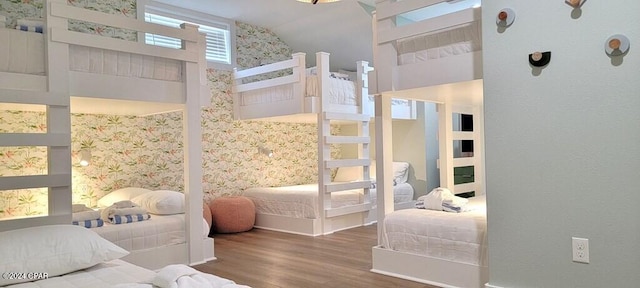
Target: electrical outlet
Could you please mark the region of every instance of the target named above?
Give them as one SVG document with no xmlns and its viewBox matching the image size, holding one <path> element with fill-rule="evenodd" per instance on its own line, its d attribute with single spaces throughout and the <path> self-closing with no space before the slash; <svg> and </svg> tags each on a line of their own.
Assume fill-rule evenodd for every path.
<svg viewBox="0 0 640 288">
<path fill-rule="evenodd" d="M 588 239 L 584 238 L 582 238 L 572 237 L 572 248 L 573 260 L 574 262 L 583 263 L 589 263 L 589 246 Z"/>
</svg>

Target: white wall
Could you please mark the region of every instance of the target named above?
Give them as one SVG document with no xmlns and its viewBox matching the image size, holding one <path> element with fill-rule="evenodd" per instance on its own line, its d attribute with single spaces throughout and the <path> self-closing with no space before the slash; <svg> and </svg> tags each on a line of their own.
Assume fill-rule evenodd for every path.
<svg viewBox="0 0 640 288">
<path fill-rule="evenodd" d="M 640 194 L 636 180 L 640 178 L 640 41 L 640 1 L 587 1 L 580 11 L 575 11 L 563 1 L 485 0 L 483 4 L 484 81 L 486 165 L 488 208 L 490 284 L 496 287 L 638 287 L 640 260 Z M 626 34 L 631 40 L 631 51 L 623 58 L 610 59 L 604 52 L 604 41 L 616 32 Z M 589 238 L 591 264 L 573 263 L 571 259 L 571 236 Z M 542 70 L 531 68 L 527 61 L 528 54 L 537 51 L 552 51 L 551 63 Z M 504 7 L 511 7 L 517 14 L 514 24 L 503 32 L 495 24 L 496 15 Z"/>
</svg>

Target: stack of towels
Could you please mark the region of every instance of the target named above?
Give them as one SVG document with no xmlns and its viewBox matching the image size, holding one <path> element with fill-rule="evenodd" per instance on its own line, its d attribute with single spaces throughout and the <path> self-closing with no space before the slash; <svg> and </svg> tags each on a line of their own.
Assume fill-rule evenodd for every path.
<svg viewBox="0 0 640 288">
<path fill-rule="evenodd" d="M 120 224 L 143 221 L 150 219 L 150 215 L 146 209 L 140 207 L 136 204 L 129 200 L 125 200 L 117 202 L 110 206 L 105 208 L 101 212 L 101 218 L 110 223 L 115 224 Z"/>
<path fill-rule="evenodd" d="M 103 226 L 105 221 L 112 224 L 122 224 L 142 221 L 150 219 L 150 215 L 146 209 L 140 207 L 134 203 L 128 200 L 117 202 L 112 205 L 101 210 L 94 210 L 82 204 L 73 204 L 72 209 L 72 224 L 82 226 L 88 228 L 99 227 Z"/>
<path fill-rule="evenodd" d="M 104 225 L 104 220 L 100 219 L 101 217 L 100 211 L 96 211 L 89 208 L 83 204 L 72 204 L 72 224 L 75 225 L 83 226 L 87 228 L 100 227 Z"/>
<path fill-rule="evenodd" d="M 467 207 L 468 199 L 456 196 L 447 188 L 438 187 L 434 189 L 426 195 L 419 197 L 416 202 L 415 207 L 421 209 L 427 209 L 439 211 L 453 212 L 458 213 L 468 211 Z"/>
</svg>

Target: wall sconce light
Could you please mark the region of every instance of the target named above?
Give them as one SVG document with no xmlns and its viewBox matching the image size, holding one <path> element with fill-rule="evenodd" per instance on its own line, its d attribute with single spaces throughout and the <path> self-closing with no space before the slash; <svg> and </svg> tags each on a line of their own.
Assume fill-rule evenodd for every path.
<svg viewBox="0 0 640 288">
<path fill-rule="evenodd" d="M 272 150 L 267 148 L 263 146 L 259 146 L 258 149 L 260 154 L 263 154 L 271 158 L 272 156 L 273 158 L 273 152 Z"/>
<path fill-rule="evenodd" d="M 79 164 L 84 167 L 89 165 L 91 161 L 91 150 L 87 149 L 82 149 L 80 152 L 80 159 Z"/>
</svg>

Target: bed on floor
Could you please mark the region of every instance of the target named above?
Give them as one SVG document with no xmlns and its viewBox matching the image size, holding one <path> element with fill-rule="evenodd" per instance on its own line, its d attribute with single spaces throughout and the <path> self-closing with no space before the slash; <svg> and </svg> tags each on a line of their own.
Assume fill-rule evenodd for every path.
<svg viewBox="0 0 640 288">
<path fill-rule="evenodd" d="M 247 197 L 253 201 L 256 207 L 256 220 L 255 227 L 291 233 L 315 236 L 322 234 L 318 198 L 318 184 L 310 184 L 275 187 L 256 187 L 247 189 L 243 192 L 243 196 Z M 370 224 L 376 221 L 376 197 L 375 179 L 371 179 L 372 185 L 369 189 L 369 199 L 365 201 L 365 195 L 363 189 L 352 189 L 331 194 L 331 208 L 336 209 L 366 203 L 371 203 L 370 209 L 363 215 L 357 214 L 352 218 L 347 218 L 332 227 L 332 232 L 359 226 Z M 407 181 L 409 162 L 396 162 L 396 167 L 394 191 L 394 202 L 396 209 L 412 208 L 414 204 L 414 189 Z M 362 169 L 358 167 L 342 167 L 338 169 L 333 183 L 349 183 L 359 181 L 362 177 Z M 375 163 L 369 168 L 375 171 Z"/>
<path fill-rule="evenodd" d="M 383 274 L 431 284 L 443 287 L 484 287 L 484 283 L 488 282 L 486 204 L 484 195 L 471 198 L 468 207 L 471 211 L 458 213 L 415 208 L 396 211 L 387 215 L 382 226 L 382 244 L 373 248 L 373 264 L 372 271 Z"/>
<path fill-rule="evenodd" d="M 81 204 L 73 204 L 72 224 L 89 228 L 107 240 L 130 252 L 123 260 L 154 270 L 173 263 L 186 263 L 187 247 L 186 215 L 184 194 L 178 191 L 164 190 L 153 190 L 137 187 L 125 187 L 108 193 L 97 201 L 99 208 L 90 209 Z M 205 210 L 201 219 L 203 251 L 204 261 L 214 260 L 214 250 L 213 239 L 208 237 L 210 230 L 210 224 L 205 218 Z M 129 200 L 132 207 L 120 210 L 125 213 L 118 213 L 114 210 L 114 217 L 104 210 L 109 209 L 117 202 L 121 205 Z"/>
<path fill-rule="evenodd" d="M 201 272 L 183 264 L 168 265 L 153 271 L 121 260 L 130 253 L 103 238 L 93 231 L 80 226 L 67 224 L 59 225 L 54 224 L 16 229 L 0 232 L 0 270 L 4 271 L 0 280 L 0 286 L 19 288 L 71 288 L 75 287 L 110 288 L 118 287 L 141 288 L 190 288 L 194 287 L 219 288 L 248 287 L 214 275 Z"/>
<path fill-rule="evenodd" d="M 370 74 L 370 90 L 376 92 L 376 105 L 382 105 L 376 112 L 376 141 L 378 173 L 388 178 L 392 170 L 393 142 L 386 136 L 392 133 L 390 102 L 393 97 L 435 103 L 438 116 L 438 162 L 440 186 L 449 189 L 455 194 L 477 195 L 473 202 L 476 207 L 483 207 L 484 188 L 482 54 L 479 1 L 399 1 L 383 0 L 377 2 L 374 23 L 374 59 L 377 69 Z M 384 181 L 378 185 L 378 245 L 373 248 L 372 271 L 378 273 L 443 287 L 483 287 L 488 280 L 488 270 L 486 260 L 486 216 L 483 208 L 471 212 L 455 213 L 417 209 L 393 210 L 392 182 Z M 413 11 L 428 12 L 431 16 L 426 19 L 414 21 L 405 25 L 397 25 L 396 20 Z M 472 130 L 460 129 L 462 115 L 471 117 L 473 125 Z M 473 172 L 472 181 L 460 181 L 461 174 L 455 172 L 460 168 Z M 461 140 L 471 144 L 471 153 L 460 153 Z"/>
<path fill-rule="evenodd" d="M 29 26 L 23 31 L 9 27 L 0 27 L 0 51 L 6 52 L 0 58 L 0 110 L 42 111 L 46 113 L 46 133 L 3 133 L 2 147 L 40 146 L 47 148 L 48 167 L 43 175 L 5 176 L 0 183 L 0 191 L 16 191 L 26 189 L 47 188 L 48 214 L 3 221 L 0 231 L 45 224 L 70 224 L 72 219 L 71 161 L 72 149 L 70 112 L 107 114 L 118 109 L 136 112 L 128 115 L 141 115 L 177 111 L 182 111 L 184 152 L 184 183 L 175 184 L 183 187 L 186 198 L 183 229 L 186 233 L 184 243 L 159 247 L 139 259 L 141 264 L 159 265 L 166 256 L 179 263 L 196 264 L 213 259 L 213 239 L 203 238 L 202 209 L 203 205 L 201 141 L 190 140 L 201 138 L 200 114 L 202 105 L 206 105 L 210 98 L 206 79 L 205 40 L 195 25 L 183 24 L 181 28 L 172 28 L 112 14 L 75 7 L 63 0 L 45 0 L 43 4 L 42 19 L 26 19 Z M 144 34 L 150 33 L 177 38 L 182 45 L 177 49 L 167 48 L 95 34 L 72 31 L 68 28 L 70 21 L 91 23 Z"/>
</svg>

